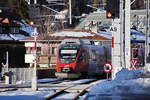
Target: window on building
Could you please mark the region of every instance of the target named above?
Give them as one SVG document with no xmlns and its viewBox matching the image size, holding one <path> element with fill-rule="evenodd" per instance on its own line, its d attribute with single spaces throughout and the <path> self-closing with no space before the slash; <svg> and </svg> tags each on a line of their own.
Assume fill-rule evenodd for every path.
<svg viewBox="0 0 150 100">
<path fill-rule="evenodd" d="M 37 47 L 36 52 L 37 54 L 41 54 L 41 47 Z M 35 52 L 35 50 L 33 46 L 31 49 L 31 54 L 34 54 Z"/>
<path fill-rule="evenodd" d="M 11 27 L 10 30 L 11 33 L 19 33 L 19 28 L 17 27 Z"/>
<path fill-rule="evenodd" d="M 57 51 L 57 48 L 56 47 L 52 47 L 52 55 L 56 55 Z"/>
<path fill-rule="evenodd" d="M 31 47 L 27 47 L 26 50 L 26 54 L 30 54 L 31 52 Z"/>
<path fill-rule="evenodd" d="M 4 27 L 2 27 L 2 32 L 5 33 L 6 28 Z"/>
<path fill-rule="evenodd" d="M 39 47 L 37 47 L 37 54 L 41 54 L 41 48 Z"/>
<path fill-rule="evenodd" d="M 2 31 L 2 27 L 0 27 L 0 33 L 4 32 Z"/>
</svg>

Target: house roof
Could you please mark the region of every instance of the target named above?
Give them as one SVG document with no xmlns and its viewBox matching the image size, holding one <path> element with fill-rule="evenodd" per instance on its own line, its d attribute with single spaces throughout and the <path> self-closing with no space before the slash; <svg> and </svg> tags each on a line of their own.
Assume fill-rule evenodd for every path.
<svg viewBox="0 0 150 100">
<path fill-rule="evenodd" d="M 20 27 L 21 26 L 18 22 L 7 17 L 3 17 L 5 18 L 1 18 L 0 21 L 0 26 L 7 26 L 16 27 Z"/>
<path fill-rule="evenodd" d="M 67 38 L 78 38 L 83 39 L 98 40 L 111 40 L 109 38 L 102 36 L 99 34 L 92 32 L 88 30 L 61 30 L 63 31 L 56 32 L 52 34 L 48 35 L 50 36 L 46 35 L 41 35 L 37 37 L 37 40 L 63 40 Z M 34 40 L 33 36 L 32 38 L 27 38 L 20 41 L 33 41 Z"/>
</svg>

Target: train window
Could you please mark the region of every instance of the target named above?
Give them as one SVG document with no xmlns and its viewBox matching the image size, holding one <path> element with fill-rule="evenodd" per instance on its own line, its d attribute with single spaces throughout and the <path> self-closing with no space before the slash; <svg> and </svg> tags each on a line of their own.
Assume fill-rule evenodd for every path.
<svg viewBox="0 0 150 100">
<path fill-rule="evenodd" d="M 96 51 L 94 50 L 92 50 L 92 60 L 96 60 Z"/>
<path fill-rule="evenodd" d="M 70 63 L 74 62 L 78 53 L 80 46 L 78 45 L 74 45 L 68 44 L 66 45 L 62 45 L 59 49 L 60 61 L 64 63 Z"/>
<path fill-rule="evenodd" d="M 83 61 L 84 62 L 88 61 L 88 55 L 86 50 L 83 50 L 80 56 L 79 57 L 79 61 Z"/>
<path fill-rule="evenodd" d="M 77 50 L 60 50 L 60 54 L 61 62 L 67 63 L 71 63 L 75 61 L 76 56 L 77 52 Z"/>
<path fill-rule="evenodd" d="M 41 48 L 39 47 L 37 47 L 37 54 L 41 54 Z"/>
</svg>

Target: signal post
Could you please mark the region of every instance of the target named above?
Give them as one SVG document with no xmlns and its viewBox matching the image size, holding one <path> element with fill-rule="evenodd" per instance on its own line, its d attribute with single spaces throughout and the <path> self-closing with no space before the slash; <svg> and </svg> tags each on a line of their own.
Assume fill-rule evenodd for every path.
<svg viewBox="0 0 150 100">
<path fill-rule="evenodd" d="M 117 72 L 119 71 L 123 68 L 129 68 L 130 66 L 130 57 L 131 59 L 130 50 L 130 5 L 130 0 L 124 0 L 126 1 L 120 0 L 107 0 L 106 12 L 106 17 L 112 19 L 112 25 L 110 29 L 110 30 L 112 33 L 112 64 L 113 68 L 112 73 L 112 79 L 114 79 Z M 125 9 L 124 9 L 123 5 L 125 2 Z"/>
</svg>

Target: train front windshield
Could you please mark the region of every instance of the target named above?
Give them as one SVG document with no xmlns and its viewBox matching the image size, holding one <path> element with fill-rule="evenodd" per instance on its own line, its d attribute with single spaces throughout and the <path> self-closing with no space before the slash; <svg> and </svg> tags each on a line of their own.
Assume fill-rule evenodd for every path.
<svg viewBox="0 0 150 100">
<path fill-rule="evenodd" d="M 60 49 L 59 53 L 60 57 L 60 61 L 63 63 L 73 63 L 75 61 L 77 54 L 79 50 L 79 46 L 77 45 L 64 45 L 66 46 L 62 46 Z"/>
</svg>

